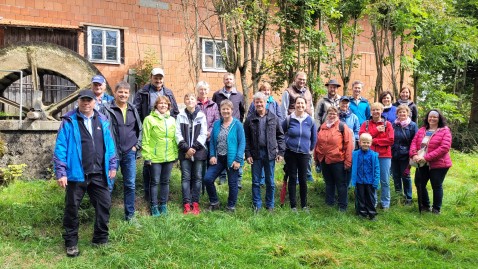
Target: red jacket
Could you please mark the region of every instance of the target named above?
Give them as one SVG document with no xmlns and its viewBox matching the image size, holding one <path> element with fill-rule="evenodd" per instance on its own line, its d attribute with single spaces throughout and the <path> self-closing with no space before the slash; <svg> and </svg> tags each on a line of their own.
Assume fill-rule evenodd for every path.
<svg viewBox="0 0 478 269">
<path fill-rule="evenodd" d="M 449 128 L 445 126 L 445 127 L 437 129 L 437 131 L 431 136 L 424 159 L 428 162 L 430 169 L 443 168 L 448 168 L 452 166 L 452 162 L 449 153 L 451 147 L 452 141 L 452 137 L 451 132 Z M 417 152 L 420 148 L 421 143 L 426 134 L 426 127 L 421 127 L 413 139 L 410 148 L 410 157 L 417 155 Z"/>
<path fill-rule="evenodd" d="M 339 125 L 340 121 L 338 119 L 329 129 L 325 123 L 322 124 L 317 135 L 317 142 L 315 146 L 314 153 L 314 159 L 316 163 L 318 163 L 325 159 L 325 163 L 329 164 L 341 162 L 345 162 L 344 163 L 345 168 L 351 168 L 352 160 L 352 152 L 354 147 L 353 140 L 353 135 L 351 131 L 346 124 L 343 125 L 344 129 L 342 134 L 339 129 Z"/>
<path fill-rule="evenodd" d="M 365 121 L 361 126 L 359 133 L 359 137 L 363 133 L 369 133 L 372 137 L 372 144 L 371 149 L 379 154 L 379 158 L 391 158 L 392 156 L 391 151 L 391 147 L 394 142 L 394 131 L 391 123 L 383 119 L 379 122 L 375 122 L 372 120 Z M 379 132 L 376 128 L 380 125 L 385 125 L 385 132 Z M 368 127 L 366 126 L 368 122 Z"/>
</svg>

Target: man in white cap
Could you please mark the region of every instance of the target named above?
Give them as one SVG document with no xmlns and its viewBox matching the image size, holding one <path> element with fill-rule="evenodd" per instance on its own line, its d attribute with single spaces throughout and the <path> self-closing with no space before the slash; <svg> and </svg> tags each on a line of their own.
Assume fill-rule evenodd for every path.
<svg viewBox="0 0 478 269">
<path fill-rule="evenodd" d="M 166 88 L 164 85 L 164 73 L 163 69 L 159 68 L 153 68 L 151 72 L 151 77 L 150 83 L 145 85 L 142 89 L 137 92 L 134 100 L 134 104 L 139 114 L 142 122 L 146 116 L 148 116 L 153 109 L 154 104 L 156 100 L 159 96 L 167 96 L 171 103 L 171 108 L 170 113 L 175 119 L 179 112 L 178 106 L 173 93 L 171 89 Z"/>
<path fill-rule="evenodd" d="M 164 73 L 163 69 L 159 68 L 152 68 L 151 74 L 150 83 L 145 85 L 142 89 L 137 92 L 133 103 L 137 110 L 142 123 L 147 115 L 148 116 L 153 109 L 154 104 L 156 100 L 159 96 L 164 96 L 168 97 L 171 103 L 170 115 L 175 118 L 179 113 L 178 106 L 172 91 L 164 86 Z M 150 200 L 150 176 L 149 169 L 150 165 L 144 165 L 143 170 L 143 185 L 145 197 L 146 202 Z"/>
<path fill-rule="evenodd" d="M 106 103 L 111 101 L 114 100 L 114 97 L 106 93 L 106 81 L 104 77 L 100 75 L 96 75 L 92 78 L 91 85 L 91 89 L 93 92 L 96 98 L 95 99 L 96 103 L 95 108 L 99 111 L 101 106 Z"/>
</svg>

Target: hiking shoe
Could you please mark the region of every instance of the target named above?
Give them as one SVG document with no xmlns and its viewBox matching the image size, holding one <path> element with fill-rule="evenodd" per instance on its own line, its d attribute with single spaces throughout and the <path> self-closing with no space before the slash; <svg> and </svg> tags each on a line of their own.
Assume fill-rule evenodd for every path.
<svg viewBox="0 0 478 269">
<path fill-rule="evenodd" d="M 421 211 L 426 212 L 432 212 L 432 208 L 428 206 L 421 205 Z"/>
<path fill-rule="evenodd" d="M 412 200 L 406 200 L 405 202 L 405 206 L 411 206 L 412 204 Z"/>
<path fill-rule="evenodd" d="M 433 208 L 432 211 L 433 214 L 439 215 L 442 213 L 437 209 Z"/>
<path fill-rule="evenodd" d="M 266 209 L 269 213 L 273 213 L 274 212 L 274 208 L 272 207 L 266 207 Z"/>
<path fill-rule="evenodd" d="M 191 204 L 187 203 L 183 205 L 185 206 L 184 207 L 183 214 L 188 214 L 192 213 L 190 206 L 190 205 Z"/>
<path fill-rule="evenodd" d="M 166 204 L 163 204 L 159 206 L 159 211 L 161 215 L 167 215 L 167 208 Z"/>
<path fill-rule="evenodd" d="M 155 206 L 151 206 L 151 215 L 154 217 L 158 217 L 160 216 L 160 212 L 157 205 Z"/>
<path fill-rule="evenodd" d="M 218 202 L 214 203 L 210 203 L 210 204 L 208 208 L 209 211 L 215 211 L 220 209 L 220 203 Z"/>
<path fill-rule="evenodd" d="M 302 210 L 306 213 L 310 213 L 309 209 L 306 205 L 305 207 L 302 207 Z"/>
<path fill-rule="evenodd" d="M 96 248 L 99 248 L 106 247 L 108 243 L 107 241 L 105 242 L 92 242 L 92 246 Z"/>
<path fill-rule="evenodd" d="M 296 207 L 292 207 L 294 208 L 291 208 L 291 210 L 293 213 L 297 213 L 298 212 Z"/>
<path fill-rule="evenodd" d="M 260 210 L 260 208 L 256 206 L 253 206 L 253 210 L 254 214 L 258 214 Z"/>
<path fill-rule="evenodd" d="M 67 257 L 77 257 L 79 254 L 80 253 L 77 245 L 69 247 L 66 247 L 66 253 Z"/>
<path fill-rule="evenodd" d="M 200 208 L 198 203 L 197 202 L 193 202 L 193 205 L 192 214 L 197 215 L 199 215 L 200 211 Z"/>
<path fill-rule="evenodd" d="M 235 207 L 226 206 L 226 211 L 231 212 L 229 213 L 234 213 L 236 209 L 235 208 Z"/>
</svg>

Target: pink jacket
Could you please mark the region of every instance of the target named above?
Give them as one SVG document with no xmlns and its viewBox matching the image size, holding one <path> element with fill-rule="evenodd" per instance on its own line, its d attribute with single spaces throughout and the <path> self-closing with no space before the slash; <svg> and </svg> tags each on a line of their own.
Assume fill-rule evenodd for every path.
<svg viewBox="0 0 478 269">
<path fill-rule="evenodd" d="M 445 126 L 445 127 L 437 129 L 437 131 L 432 136 L 428 144 L 428 148 L 424 158 L 428 162 L 430 169 L 443 168 L 448 168 L 452 166 L 452 163 L 449 152 L 451 147 L 452 141 L 452 137 L 451 132 L 449 128 Z M 415 156 L 420 148 L 421 143 L 426 134 L 426 127 L 421 127 L 413 139 L 411 144 L 409 153 L 410 157 Z"/>
</svg>

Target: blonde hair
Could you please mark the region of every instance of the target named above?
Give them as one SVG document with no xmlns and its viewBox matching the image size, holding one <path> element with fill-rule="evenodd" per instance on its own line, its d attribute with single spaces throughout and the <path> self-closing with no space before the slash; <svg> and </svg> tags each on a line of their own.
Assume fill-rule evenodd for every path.
<svg viewBox="0 0 478 269">
<path fill-rule="evenodd" d="M 379 108 L 382 112 L 384 109 L 384 107 L 382 103 L 378 102 L 373 102 L 375 103 L 372 103 L 370 107 L 372 108 L 370 109 Z"/>
<path fill-rule="evenodd" d="M 399 111 L 404 110 L 408 113 L 406 114 L 409 115 L 411 114 L 411 112 L 410 108 L 406 105 L 402 104 L 403 105 L 399 105 L 397 108 L 396 113 L 398 116 Z"/>
</svg>

